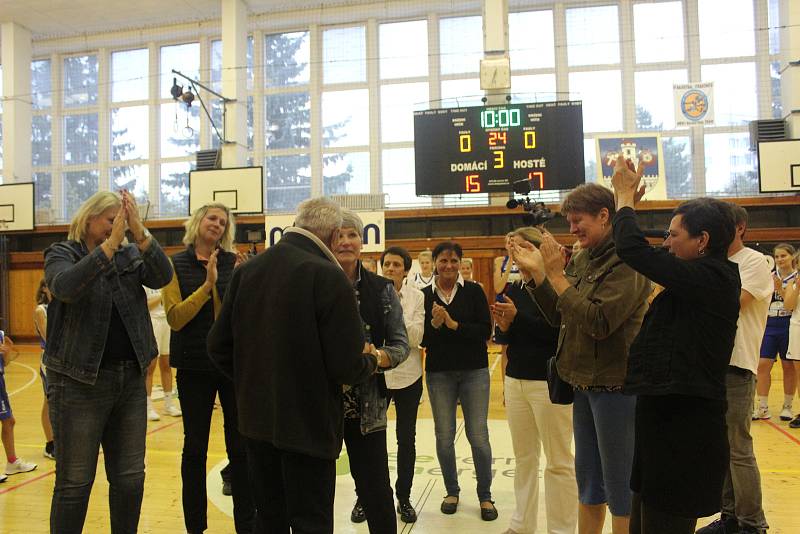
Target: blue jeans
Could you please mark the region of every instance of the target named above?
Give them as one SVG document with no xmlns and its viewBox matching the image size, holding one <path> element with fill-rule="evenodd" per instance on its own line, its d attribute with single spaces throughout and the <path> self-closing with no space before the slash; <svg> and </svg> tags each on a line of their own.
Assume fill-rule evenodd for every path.
<svg viewBox="0 0 800 534">
<path fill-rule="evenodd" d="M 475 370 L 427 372 L 426 379 L 435 427 L 437 456 L 444 480 L 447 495 L 459 496 L 460 492 L 455 452 L 456 418 L 457 401 L 460 400 L 464 418 L 466 435 L 472 449 L 473 461 L 477 477 L 477 494 L 480 501 L 491 500 L 492 456 L 487 423 L 490 385 L 489 368 Z"/>
<path fill-rule="evenodd" d="M 113 362 L 99 368 L 96 384 L 90 386 L 48 368 L 48 402 L 55 443 L 56 477 L 51 507 L 50 522 L 51 534 L 78 534 L 82 532 L 98 460 L 99 448 L 102 443 L 106 474 L 109 484 L 110 531 L 114 534 L 137 533 L 143 493 L 146 426 L 146 396 L 143 374 L 137 361 Z"/>
<path fill-rule="evenodd" d="M 580 504 L 590 505 L 607 504 L 613 516 L 631 516 L 632 494 L 630 483 L 633 462 L 636 397 L 624 395 L 620 392 L 585 391 L 576 390 L 573 406 L 573 425 L 575 444 L 575 466 Z"/>
</svg>

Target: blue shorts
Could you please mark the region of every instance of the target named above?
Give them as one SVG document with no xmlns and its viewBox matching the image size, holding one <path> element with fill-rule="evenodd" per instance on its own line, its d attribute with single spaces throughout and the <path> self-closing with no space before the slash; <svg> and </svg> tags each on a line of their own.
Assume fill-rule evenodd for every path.
<svg viewBox="0 0 800 534">
<path fill-rule="evenodd" d="M 9 399 L 6 388 L 5 379 L 4 373 L 0 373 L 0 420 L 4 420 L 9 419 L 13 417 L 13 415 Z"/>
<path fill-rule="evenodd" d="M 584 391 L 576 390 L 573 406 L 573 422 L 575 445 L 575 466 L 580 504 L 598 505 L 607 503 L 612 515 L 619 516 L 630 516 L 632 506 L 632 494 L 630 483 L 633 464 L 636 397 L 624 395 L 620 392 Z"/>
<path fill-rule="evenodd" d="M 762 342 L 760 352 L 760 357 L 767 359 L 776 359 L 779 355 L 781 359 L 786 360 L 786 355 L 788 350 L 789 340 L 789 317 L 786 317 L 786 325 L 774 326 L 767 326 L 765 332 Z"/>
</svg>

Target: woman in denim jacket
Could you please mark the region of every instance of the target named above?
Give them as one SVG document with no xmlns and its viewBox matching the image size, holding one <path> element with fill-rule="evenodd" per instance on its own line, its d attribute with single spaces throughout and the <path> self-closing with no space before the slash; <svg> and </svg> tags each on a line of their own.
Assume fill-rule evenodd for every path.
<svg viewBox="0 0 800 534">
<path fill-rule="evenodd" d="M 371 352 L 378 360 L 378 372 L 361 384 L 344 390 L 344 438 L 351 470 L 356 486 L 357 500 L 351 514 L 351 521 L 359 523 L 367 520 L 370 533 L 391 534 L 396 532 L 394 501 L 389 477 L 386 432 L 387 424 L 388 392 L 381 369 L 394 368 L 408 358 L 409 348 L 402 308 L 392 281 L 365 270 L 359 260 L 362 245 L 363 223 L 358 215 L 348 209 L 342 209 L 343 220 L 339 241 L 333 252 L 354 287 L 365 332 L 366 346 L 364 352 Z"/>
<path fill-rule="evenodd" d="M 629 346 L 640 328 L 651 283 L 617 256 L 611 223 L 615 210 L 613 192 L 598 184 L 585 184 L 576 188 L 563 201 L 561 209 L 570 225 L 570 232 L 578 238 L 581 249 L 565 267 L 561 248 L 551 235 L 546 234 L 540 250 L 514 245 L 513 256 L 525 279 L 535 281 L 535 288 L 528 287 L 529 292 L 551 325 L 561 325 L 557 353 L 557 365 L 559 376 L 574 387 L 573 424 L 575 443 L 575 465 L 579 494 L 579 532 L 600 532 L 604 523 L 607 505 L 612 515 L 613 534 L 628 534 L 632 495 L 629 484 L 633 459 L 635 398 L 622 395 Z"/>
<path fill-rule="evenodd" d="M 169 261 L 156 241 L 143 226 L 131 195 L 123 190 L 120 197 L 110 192 L 98 192 L 82 204 L 70 224 L 68 240 L 50 246 L 44 253 L 46 282 L 53 296 L 48 309 L 47 344 L 42 362 L 47 367 L 49 412 L 55 440 L 56 476 L 50 519 L 52 533 L 80 533 L 83 528 L 101 443 L 103 447 L 106 474 L 109 482 L 110 532 L 115 533 L 136 533 L 143 495 L 146 422 L 145 373 L 157 350 L 142 285 L 156 289 L 164 286 L 173 274 Z M 132 234 L 136 244 L 124 244 L 126 224 Z"/>
</svg>

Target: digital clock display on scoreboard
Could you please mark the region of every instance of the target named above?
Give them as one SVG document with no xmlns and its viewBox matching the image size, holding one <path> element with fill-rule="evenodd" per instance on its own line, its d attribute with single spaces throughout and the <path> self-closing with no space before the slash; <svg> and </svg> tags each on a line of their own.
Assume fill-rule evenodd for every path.
<svg viewBox="0 0 800 534">
<path fill-rule="evenodd" d="M 532 190 L 569 190 L 585 181 L 582 118 L 581 102 L 562 101 L 555 102 L 439 109 L 414 112 L 416 195 L 510 192 L 515 181 L 529 180 Z"/>
</svg>

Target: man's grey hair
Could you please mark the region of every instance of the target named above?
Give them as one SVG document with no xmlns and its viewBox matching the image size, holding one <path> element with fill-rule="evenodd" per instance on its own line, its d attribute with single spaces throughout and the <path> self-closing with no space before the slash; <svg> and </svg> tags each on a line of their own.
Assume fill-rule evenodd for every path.
<svg viewBox="0 0 800 534">
<path fill-rule="evenodd" d="M 359 215 L 349 209 L 343 208 L 342 211 L 342 228 L 355 229 L 358 234 L 363 236 L 363 222 Z"/>
<path fill-rule="evenodd" d="M 342 227 L 342 209 L 336 202 L 324 197 L 317 197 L 301 202 L 298 206 L 295 221 L 295 226 L 309 231 L 324 241 L 330 238 L 331 234 Z"/>
</svg>

